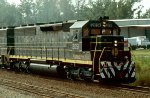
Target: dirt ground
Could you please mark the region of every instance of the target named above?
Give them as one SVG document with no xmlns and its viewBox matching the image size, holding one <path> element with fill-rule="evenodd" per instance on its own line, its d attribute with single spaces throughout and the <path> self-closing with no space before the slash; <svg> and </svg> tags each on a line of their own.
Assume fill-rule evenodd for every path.
<svg viewBox="0 0 150 98">
<path fill-rule="evenodd" d="M 8 87 L 0 85 L 0 98 L 37 98 L 39 97 L 30 93 L 21 91 Z"/>
<path fill-rule="evenodd" d="M 0 78 L 3 78 L 18 81 L 23 83 L 27 83 L 33 85 L 44 87 L 51 89 L 58 90 L 60 91 L 84 96 L 86 98 L 150 98 L 150 96 L 142 93 L 137 92 L 133 92 L 119 89 L 111 88 L 107 87 L 107 88 L 99 86 L 94 86 L 91 84 L 84 82 L 86 83 L 82 83 L 73 81 L 68 81 L 50 77 L 44 77 L 37 75 L 26 74 L 13 72 L 14 71 L 8 71 L 0 69 Z M 41 97 L 30 93 L 21 91 L 19 90 L 15 90 L 9 87 L 6 87 L 1 85 L 0 88 L 0 98 L 39 98 Z"/>
</svg>

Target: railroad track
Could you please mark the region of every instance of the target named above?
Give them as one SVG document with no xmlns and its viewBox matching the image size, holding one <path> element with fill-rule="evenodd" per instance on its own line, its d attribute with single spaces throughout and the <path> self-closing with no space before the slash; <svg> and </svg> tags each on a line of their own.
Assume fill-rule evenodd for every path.
<svg viewBox="0 0 150 98">
<path fill-rule="evenodd" d="M 122 85 L 118 85 L 117 88 L 119 88 L 125 90 L 136 92 L 144 93 L 145 94 L 150 95 L 150 87 L 138 86 L 132 86 L 125 84 L 120 84 Z"/>
<path fill-rule="evenodd" d="M 41 87 L 25 83 L 23 83 L 11 80 L 5 79 L 1 79 L 0 77 L 0 85 L 1 85 L 13 88 L 19 90 L 31 93 L 45 98 L 54 98 L 58 97 L 65 98 L 86 98 L 83 96 L 78 95 L 65 92 L 57 90 L 51 88 Z"/>
<path fill-rule="evenodd" d="M 0 78 L 0 85 L 2 85 L 10 87 L 24 91 L 35 94 L 40 96 L 45 97 L 51 98 L 55 97 L 59 96 L 57 97 L 72 98 L 84 98 L 88 96 L 81 96 L 77 94 L 73 94 L 64 92 L 62 91 L 56 90 L 53 88 L 45 88 L 29 84 L 16 81 L 6 79 L 2 78 Z M 102 84 L 98 82 L 97 81 L 93 83 L 89 83 L 84 81 L 73 81 L 65 79 L 63 79 L 52 77 L 46 77 L 39 75 L 39 78 L 51 79 L 61 81 L 70 82 L 76 84 L 86 84 L 88 86 L 92 86 L 93 88 L 98 87 L 116 91 L 121 90 L 134 92 L 143 93 L 149 96 L 150 96 L 150 87 L 136 86 L 130 86 L 127 84 L 121 84 L 117 85 L 113 84 L 103 84 L 102 82 Z"/>
<path fill-rule="evenodd" d="M 110 84 L 108 85 L 106 84 L 101 86 L 107 89 L 117 90 L 121 90 L 133 92 L 143 93 L 147 95 L 150 95 L 150 87 L 138 86 L 131 86 L 127 84 Z"/>
<path fill-rule="evenodd" d="M 140 86 L 132 86 L 128 84 L 116 84 L 112 83 L 111 85 L 111 83 L 109 84 L 105 83 L 107 84 L 95 82 L 92 84 L 93 83 L 89 83 L 90 85 L 95 86 L 99 86 L 107 89 L 118 90 L 122 90 L 134 92 L 143 93 L 147 95 L 150 95 L 150 87 Z"/>
</svg>

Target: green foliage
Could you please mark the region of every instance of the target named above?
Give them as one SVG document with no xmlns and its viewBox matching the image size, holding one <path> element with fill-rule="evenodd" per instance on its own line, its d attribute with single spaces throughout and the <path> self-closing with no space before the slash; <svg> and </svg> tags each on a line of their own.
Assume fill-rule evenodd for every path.
<svg viewBox="0 0 150 98">
<path fill-rule="evenodd" d="M 94 2 L 89 2 L 89 7 L 88 5 L 85 12 L 89 14 L 84 14 L 87 15 L 90 17 L 92 16 L 92 18 L 96 19 L 100 16 L 109 16 L 111 20 L 112 19 L 125 19 L 134 18 L 134 16 L 135 12 L 139 10 L 139 7 L 133 9 L 133 7 L 136 2 L 140 2 L 142 0 L 97 0 Z M 90 12 L 87 12 L 88 11 Z"/>
<path fill-rule="evenodd" d="M 4 0 L 0 0 L 0 13 L 2 13 L 0 17 L 0 26 L 17 25 L 35 23 L 46 23 L 51 22 L 77 19 L 82 20 L 93 19 L 97 19 L 101 16 L 109 16 L 111 20 L 112 19 L 120 19 L 131 18 L 135 18 L 134 15 L 137 14 L 137 18 L 141 18 L 142 17 L 141 12 L 142 6 L 138 6 L 135 8 L 133 8 L 133 7 L 136 2 L 140 2 L 142 0 L 74 0 L 74 2 L 73 4 L 73 0 L 19 0 L 22 2 L 18 5 L 10 4 Z M 148 11 L 142 16 L 145 17 L 149 17 L 149 11 Z"/>
<path fill-rule="evenodd" d="M 70 20 L 74 18 L 75 18 L 75 14 L 74 11 L 75 13 L 75 8 L 72 3 L 71 0 L 61 0 L 57 3 L 59 4 L 60 14 L 61 20 L 64 20 L 62 21 L 66 20 Z"/>
<path fill-rule="evenodd" d="M 58 0 L 40 0 L 41 6 L 40 6 L 38 15 L 39 17 L 39 21 L 47 23 L 53 21 L 58 21 L 60 18 L 60 12 L 58 8 Z"/>
<path fill-rule="evenodd" d="M 0 14 L 1 12 L 0 21 L 0 26 L 3 27 L 10 25 L 13 26 L 20 24 L 21 19 L 20 18 L 21 13 L 20 15 L 18 8 L 17 10 L 17 6 L 12 4 L 13 5 L 11 5 L 6 2 L 2 2 L 4 3 L 0 3 Z"/>
<path fill-rule="evenodd" d="M 33 1 L 34 0 L 20 0 L 21 2 L 21 4 L 19 6 L 20 13 L 22 14 L 22 20 L 24 24 L 33 23 L 35 22 L 34 17 L 34 13 L 32 12 L 34 12 L 33 8 L 34 10 L 34 5 L 35 5 Z"/>
<path fill-rule="evenodd" d="M 150 62 L 149 64 L 150 56 L 150 50 L 137 50 L 139 51 L 135 50 L 134 52 L 133 50 L 133 54 L 135 55 L 133 58 L 133 59 L 136 63 L 136 77 L 137 81 L 136 79 L 135 83 L 131 84 L 134 85 L 149 86 L 150 86 L 150 74 L 149 76 L 150 70 Z"/>
<path fill-rule="evenodd" d="M 149 8 L 146 12 L 146 13 L 143 14 L 142 18 L 150 18 L 150 10 Z"/>
</svg>

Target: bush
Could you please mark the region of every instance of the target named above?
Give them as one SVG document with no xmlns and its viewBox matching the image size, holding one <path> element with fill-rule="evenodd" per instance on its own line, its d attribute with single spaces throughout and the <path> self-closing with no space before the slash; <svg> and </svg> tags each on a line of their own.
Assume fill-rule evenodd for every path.
<svg viewBox="0 0 150 98">
<path fill-rule="evenodd" d="M 137 50 L 139 51 L 134 51 L 135 56 L 133 57 L 133 61 L 135 61 L 136 65 L 136 78 L 137 80 L 133 83 L 132 84 L 132 85 L 136 85 L 137 87 L 137 85 L 144 86 L 150 86 L 150 73 L 149 75 L 150 71 L 150 62 L 149 64 L 150 56 L 150 50 L 139 50 L 141 51 Z"/>
<path fill-rule="evenodd" d="M 130 47 L 133 49 L 131 50 L 136 50 L 137 48 L 138 47 L 134 45 Z"/>
</svg>

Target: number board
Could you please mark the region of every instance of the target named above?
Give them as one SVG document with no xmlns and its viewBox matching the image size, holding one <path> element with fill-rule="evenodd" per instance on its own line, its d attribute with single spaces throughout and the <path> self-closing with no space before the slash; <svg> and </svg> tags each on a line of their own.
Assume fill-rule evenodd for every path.
<svg viewBox="0 0 150 98">
<path fill-rule="evenodd" d="M 102 27 L 101 23 L 91 23 L 90 26 L 92 28 L 101 28 Z"/>
<path fill-rule="evenodd" d="M 112 28 L 113 27 L 113 23 L 109 21 L 102 23 L 104 22 L 95 21 L 91 21 L 89 24 L 90 28 L 105 28 L 103 27 Z"/>
<path fill-rule="evenodd" d="M 75 50 L 79 50 L 79 43 L 73 43 L 72 45 L 72 49 Z"/>
</svg>

